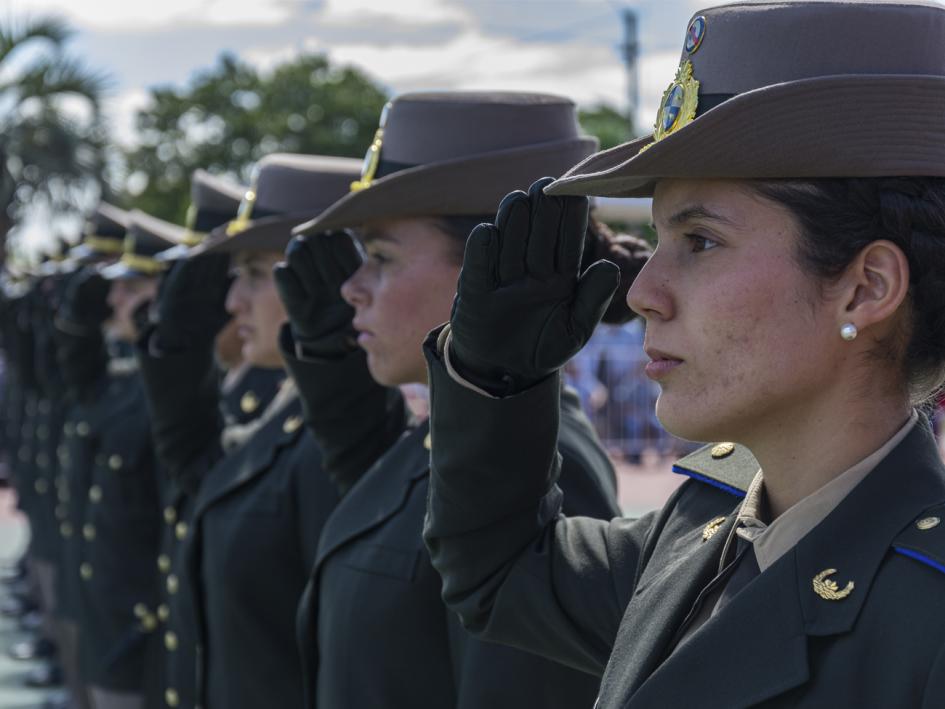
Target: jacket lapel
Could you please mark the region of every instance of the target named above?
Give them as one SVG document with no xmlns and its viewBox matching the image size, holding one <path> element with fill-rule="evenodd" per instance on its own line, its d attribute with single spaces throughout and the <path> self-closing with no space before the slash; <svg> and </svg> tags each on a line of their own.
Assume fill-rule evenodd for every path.
<svg viewBox="0 0 945 709">
<path fill-rule="evenodd" d="M 716 576 L 725 541 L 734 525 L 736 514 L 729 514 L 725 522 L 708 541 L 702 541 L 703 527 L 698 527 L 676 541 L 674 546 L 687 551 L 671 562 L 670 567 L 649 582 L 641 581 L 625 611 L 621 631 L 625 627 L 631 628 L 633 632 L 619 632 L 602 681 L 601 696 L 628 696 L 640 686 L 659 664 L 664 657 L 676 633 L 688 615 L 700 592 Z"/>
<path fill-rule="evenodd" d="M 627 709 L 660 706 L 686 706 L 698 704 L 703 709 L 735 709 L 752 706 L 804 684 L 810 676 L 807 647 L 809 636 L 829 636 L 851 631 L 870 591 L 870 587 L 897 534 L 928 506 L 945 499 L 945 476 L 932 436 L 922 421 L 826 518 L 791 550 L 742 590 L 731 602 L 654 669 L 667 645 L 657 629 L 647 627 L 646 616 L 634 615 L 627 661 L 643 661 L 640 669 L 624 662 L 614 672 L 623 690 L 606 696 L 631 698 L 621 706 Z M 813 579 L 828 569 L 836 569 L 834 579 L 841 591 L 853 582 L 851 593 L 840 598 L 825 598 L 815 590 Z M 661 590 L 671 596 L 677 584 L 698 583 L 694 575 L 669 574 Z M 669 621 L 675 628 L 682 618 L 678 612 Z M 656 659 L 646 665 L 647 650 Z M 632 602 L 626 616 L 635 611 Z M 636 611 L 653 612 L 645 606 Z"/>
<path fill-rule="evenodd" d="M 755 579 L 720 612 L 674 650 L 633 695 L 626 709 L 660 706 L 690 706 L 697 698 L 700 709 L 737 709 L 754 705 L 797 686 L 807 680 L 809 673 L 804 623 L 797 592 L 796 570 L 792 552 Z"/>
<path fill-rule="evenodd" d="M 199 518 L 206 509 L 222 498 L 269 470 L 274 459 L 279 451 L 296 440 L 305 430 L 302 420 L 300 400 L 296 397 L 291 400 L 268 421 L 237 451 L 231 454 L 233 458 L 232 462 L 223 462 L 217 471 L 221 475 L 211 475 L 206 478 L 200 489 L 195 509 L 195 518 Z"/>
<path fill-rule="evenodd" d="M 396 513 L 404 504 L 414 481 L 428 474 L 430 450 L 426 442 L 430 422 L 426 421 L 421 425 L 405 434 L 389 451 L 372 466 L 342 499 L 329 518 L 322 532 L 316 557 L 315 575 L 325 559 L 336 550 L 351 540 L 382 524 Z"/>
</svg>

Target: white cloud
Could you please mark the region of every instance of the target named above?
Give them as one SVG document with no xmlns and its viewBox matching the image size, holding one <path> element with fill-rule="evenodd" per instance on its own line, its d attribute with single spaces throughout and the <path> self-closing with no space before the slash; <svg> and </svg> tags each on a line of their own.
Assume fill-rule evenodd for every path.
<svg viewBox="0 0 945 709">
<path fill-rule="evenodd" d="M 387 0 L 326 0 L 322 9 L 318 14 L 318 22 L 325 26 L 339 25 L 344 26 L 356 25 L 367 27 L 377 23 L 409 24 L 414 26 L 439 25 L 446 23 L 469 24 L 472 18 L 465 9 L 441 0 L 399 0 L 395 2 Z"/>
<path fill-rule="evenodd" d="M 293 3 L 289 0 L 167 0 L 156 2 L 140 2 L 128 0 L 13 0 L 8 4 L 12 15 L 39 16 L 45 14 L 55 14 L 65 17 L 81 28 L 113 30 L 131 29 L 139 31 L 143 28 L 156 30 L 172 26 L 214 25 L 272 25 L 287 21 L 294 13 Z"/>
<path fill-rule="evenodd" d="M 150 94 L 144 88 L 134 88 L 122 92 L 109 98 L 104 101 L 103 112 L 108 117 L 111 137 L 114 142 L 123 146 L 133 145 L 136 141 L 136 133 L 134 122 L 137 111 L 147 106 L 150 101 Z"/>
</svg>

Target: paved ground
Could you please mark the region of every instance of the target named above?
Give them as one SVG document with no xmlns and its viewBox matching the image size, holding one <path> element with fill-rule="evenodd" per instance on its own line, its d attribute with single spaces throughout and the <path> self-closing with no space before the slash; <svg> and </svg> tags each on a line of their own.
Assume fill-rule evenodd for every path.
<svg viewBox="0 0 945 709">
<path fill-rule="evenodd" d="M 0 709 L 39 709 L 48 693 L 41 691 L 25 689 L 22 685 L 23 677 L 34 663 L 13 661 L 6 652 L 11 645 L 24 637 L 13 620 L 0 616 Z M 11 493 L 6 489 L 0 489 L 0 566 L 5 566 L 18 559 L 26 542 L 27 536 L 26 528 L 23 518 L 15 510 Z M 5 587 L 0 586 L 0 597 L 6 594 Z"/>
</svg>

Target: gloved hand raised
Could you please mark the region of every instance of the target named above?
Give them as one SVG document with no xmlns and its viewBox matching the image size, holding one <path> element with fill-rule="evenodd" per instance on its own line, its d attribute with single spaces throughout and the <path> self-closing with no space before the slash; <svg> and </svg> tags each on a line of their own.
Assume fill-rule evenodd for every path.
<svg viewBox="0 0 945 709">
<path fill-rule="evenodd" d="M 333 232 L 325 234 L 298 236 L 292 239 L 286 251 L 286 260 L 275 267 L 274 276 L 279 295 L 285 306 L 293 337 L 305 353 L 320 357 L 330 358 L 343 356 L 357 348 L 356 333 L 352 325 L 354 310 L 341 296 L 341 285 L 361 266 L 361 258 L 351 236 L 345 232 Z"/>
<path fill-rule="evenodd" d="M 232 280 L 229 270 L 229 255 L 206 254 L 185 259 L 174 264 L 160 286 L 157 308 L 157 332 L 161 346 L 167 348 L 186 348 L 212 341 L 230 318 L 225 309 L 225 302 Z"/>
<path fill-rule="evenodd" d="M 111 314 L 112 310 L 107 301 L 111 284 L 92 268 L 86 268 L 80 273 L 71 278 L 64 295 L 61 320 L 74 328 L 97 330 Z"/>
<path fill-rule="evenodd" d="M 505 396 L 525 390 L 564 365 L 586 343 L 606 309 L 621 277 L 617 266 L 603 259 L 590 265 L 583 274 L 579 273 L 588 216 L 587 198 L 546 196 L 542 190 L 553 178 L 544 178 L 534 183 L 527 193 L 511 192 L 500 204 L 495 225 L 479 225 L 469 236 L 450 321 L 451 331 L 450 360 L 460 375 L 493 394 Z"/>
</svg>

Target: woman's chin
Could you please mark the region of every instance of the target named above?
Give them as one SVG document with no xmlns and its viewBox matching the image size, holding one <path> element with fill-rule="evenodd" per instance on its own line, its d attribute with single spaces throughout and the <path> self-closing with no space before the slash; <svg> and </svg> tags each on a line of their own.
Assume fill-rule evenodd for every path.
<svg viewBox="0 0 945 709">
<path fill-rule="evenodd" d="M 685 402 L 674 402 L 661 394 L 657 401 L 655 410 L 656 416 L 663 428 L 675 437 L 688 441 L 699 442 L 714 442 L 722 439 L 718 437 L 717 422 L 713 416 L 700 414 Z"/>
</svg>

